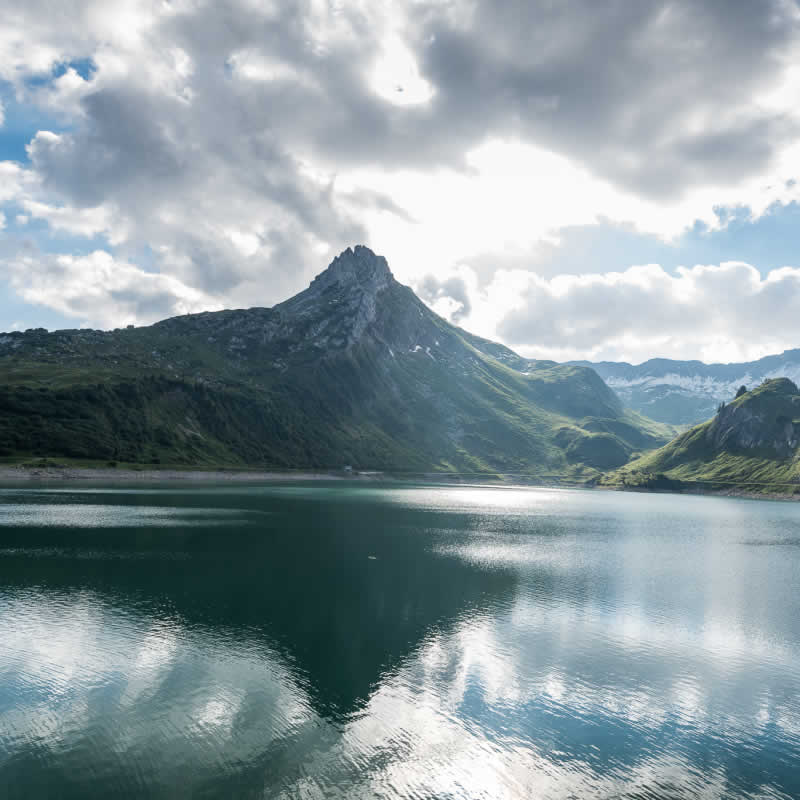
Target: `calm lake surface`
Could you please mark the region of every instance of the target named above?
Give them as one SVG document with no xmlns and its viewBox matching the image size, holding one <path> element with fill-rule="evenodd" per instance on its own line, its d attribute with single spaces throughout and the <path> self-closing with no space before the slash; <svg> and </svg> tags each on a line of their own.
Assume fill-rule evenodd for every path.
<svg viewBox="0 0 800 800">
<path fill-rule="evenodd" d="M 800 798 L 800 505 L 745 500 L 546 489 L 399 487 L 320 483 L 312 485 L 0 489 L 0 798 L 201 798 Z"/>
</svg>

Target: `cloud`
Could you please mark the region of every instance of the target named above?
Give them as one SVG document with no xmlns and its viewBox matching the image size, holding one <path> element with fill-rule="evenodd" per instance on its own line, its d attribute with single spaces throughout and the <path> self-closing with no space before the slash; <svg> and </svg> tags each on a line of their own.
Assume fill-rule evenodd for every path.
<svg viewBox="0 0 800 800">
<path fill-rule="evenodd" d="M 171 276 L 147 272 L 132 264 L 116 260 L 107 252 L 99 250 L 84 256 L 59 255 L 55 256 L 29 252 L 20 253 L 10 260 L 9 278 L 12 286 L 22 298 L 33 304 L 42 305 L 84 322 L 88 321 L 110 328 L 137 322 L 153 322 L 166 317 L 206 310 L 217 310 L 220 306 L 212 298 L 182 283 Z"/>
<path fill-rule="evenodd" d="M 27 176 L 25 171 L 16 164 L 8 161 L 0 161 L 0 203 L 5 203 L 10 201 L 22 193 Z"/>
<path fill-rule="evenodd" d="M 267 134 L 339 169 L 346 165 L 390 167 L 464 166 L 464 155 L 489 137 L 517 136 L 578 161 L 596 174 L 629 189 L 662 197 L 696 184 L 730 183 L 762 171 L 779 149 L 796 134 L 788 97 L 776 99 L 796 45 L 798 17 L 794 3 L 776 0 L 761 3 L 697 0 L 594 3 L 589 0 L 510 2 L 500 10 L 486 0 L 456 6 L 434 2 L 399 4 L 354 3 L 329 7 L 315 3 L 192 5 L 119 0 L 112 4 L 93 2 L 64 3 L 58 12 L 33 1 L 12 15 L 0 46 L 8 79 L 45 71 L 56 63 L 90 56 L 99 69 L 89 83 L 70 69 L 58 78 L 58 92 L 84 93 L 87 85 L 133 102 L 125 108 L 134 117 L 146 97 L 186 105 L 191 119 L 213 123 L 214 133 Z M 135 143 L 142 128 L 120 124 L 115 131 L 122 145 Z M 87 115 L 101 123 L 104 108 L 86 108 Z M 158 109 L 157 122 L 166 123 L 165 106 Z M 104 109 L 121 109 L 106 96 Z"/>
<path fill-rule="evenodd" d="M 121 232 L 113 233 L 109 204 L 92 208 L 74 208 L 66 206 L 52 206 L 28 198 L 22 197 L 19 202 L 27 213 L 24 219 L 25 223 L 30 218 L 45 220 L 54 229 L 85 237 L 93 237 L 99 234 L 106 234 L 112 243 L 125 238 Z"/>
<path fill-rule="evenodd" d="M 61 232 L 93 240 L 77 253 L 101 246 L 118 264 L 130 264 L 147 250 L 154 273 L 175 281 L 172 291 L 220 305 L 270 305 L 299 290 L 342 248 L 361 241 L 386 254 L 399 278 L 417 285 L 435 307 L 485 328 L 515 307 L 516 297 L 494 293 L 502 309 L 481 304 L 460 267 L 469 265 L 487 288 L 520 268 L 558 275 L 542 263 L 567 226 L 595 226 L 600 221 L 669 239 L 701 219 L 712 228 L 727 224 L 719 207 L 736 207 L 755 217 L 800 197 L 797 89 L 798 12 L 789 0 L 593 2 L 585 0 L 450 4 L 424 0 L 413 3 L 163 3 L 146 0 L 69 0 L 58 5 L 32 0 L 8 10 L 0 36 L 0 77 L 11 85 L 17 107 L 34 109 L 54 123 L 31 134 L 25 166 L 0 162 L 0 202 Z M 87 286 L 98 277 L 73 251 L 61 253 L 87 269 Z M 497 328 L 525 341 L 522 322 Z M 127 312 L 153 317 L 145 305 L 130 301 Z M 100 324 L 102 313 L 84 309 L 86 321 Z M 619 283 L 617 307 L 633 294 Z M 592 338 L 576 330 L 576 347 Z"/>
<path fill-rule="evenodd" d="M 466 282 L 462 277 L 452 276 L 441 281 L 431 274 L 425 276 L 417 286 L 417 292 L 420 297 L 440 313 L 452 320 L 456 324 L 469 315 L 472 307 Z"/>
<path fill-rule="evenodd" d="M 522 1 L 506 3 L 501 10 L 488 0 L 476 0 L 465 13 L 455 13 L 451 5 L 430 3 L 416 31 L 424 75 L 436 86 L 438 110 L 457 130 L 486 133 L 486 127 L 511 131 L 576 160 L 613 183 L 646 195 L 669 197 L 698 184 L 730 184 L 763 171 L 777 152 L 797 135 L 797 125 L 784 108 L 767 108 L 758 102 L 758 95 L 779 82 L 796 45 L 798 12 L 794 3 L 775 0 L 759 3 L 696 0 L 595 3 L 590 0 L 567 0 L 559 3 Z"/>
<path fill-rule="evenodd" d="M 507 272 L 496 275 L 482 302 L 492 308 L 514 308 L 497 319 L 497 333 L 512 345 L 529 354 L 562 358 L 590 357 L 641 361 L 655 354 L 683 358 L 724 358 L 745 360 L 792 347 L 800 340 L 800 319 L 796 312 L 800 298 L 800 269 L 789 267 L 772 270 L 764 278 L 754 266 L 739 262 L 728 262 L 718 265 L 680 268 L 672 275 L 658 265 L 634 266 L 622 272 L 584 275 L 560 275 L 547 279 L 525 272 Z"/>
<path fill-rule="evenodd" d="M 77 4 L 73 14 L 86 22 L 85 41 L 76 41 L 74 24 L 62 39 L 38 20 L 29 29 L 43 40 L 38 52 L 49 52 L 51 60 L 34 58 L 36 67 L 79 56 L 90 56 L 96 68 L 88 81 L 70 69 L 48 87 L 31 90 L 12 73 L 26 99 L 55 108 L 61 98 L 64 112 L 74 112 L 71 129 L 63 133 L 39 131 L 27 149 L 40 191 L 25 196 L 23 204 L 39 210 L 38 215 L 73 233 L 105 234 L 112 245 L 151 248 L 163 269 L 182 281 L 232 301 L 257 284 L 261 303 L 282 300 L 320 269 L 319 252 L 333 252 L 367 236 L 357 217 L 358 204 L 401 213 L 385 195 L 373 190 L 338 200 L 332 190 L 333 172 L 319 169 L 303 148 L 303 131 L 326 126 L 325 92 L 291 79 L 254 80 L 241 74 L 236 54 L 246 53 L 245 61 L 257 62 L 260 54 L 272 51 L 287 75 L 317 73 L 360 81 L 347 65 L 357 50 L 353 35 L 345 52 L 335 36 L 327 42 L 309 40 L 313 20 L 298 7 L 273 12 L 243 3 L 224 11 L 213 6 L 187 10 L 145 5 L 123 7 L 137 23 L 125 32 L 98 4 Z M 26 19 L 18 19 L 18 36 L 26 37 Z M 14 48 L 22 71 L 32 67 Z M 243 259 L 241 242 L 254 242 Z M 346 21 L 343 36 L 353 27 Z"/>
</svg>

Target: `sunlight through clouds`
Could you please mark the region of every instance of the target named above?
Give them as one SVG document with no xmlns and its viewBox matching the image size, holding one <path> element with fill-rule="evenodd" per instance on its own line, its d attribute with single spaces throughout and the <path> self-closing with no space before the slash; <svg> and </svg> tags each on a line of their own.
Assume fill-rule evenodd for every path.
<svg viewBox="0 0 800 800">
<path fill-rule="evenodd" d="M 36 0 L 9 13 L 0 37 L 0 77 L 6 82 L 4 131 L 27 115 L 27 159 L 0 161 L 0 211 L 10 220 L 24 214 L 42 224 L 26 232 L 6 226 L 4 253 L 29 245 L 52 253 L 51 234 L 97 239 L 113 258 L 134 263 L 144 249 L 152 254 L 151 268 L 217 307 L 273 304 L 304 288 L 332 255 L 359 241 L 386 255 L 397 278 L 418 290 L 432 279 L 461 291 L 461 299 L 435 289 L 431 301 L 437 310 L 480 334 L 503 337 L 529 352 L 558 352 L 543 339 L 521 338 L 520 296 L 499 286 L 558 276 L 541 263 L 541 252 L 558 253 L 567 229 L 608 226 L 670 244 L 690 230 L 705 230 L 709 242 L 734 219 L 751 226 L 800 202 L 800 115 L 793 100 L 797 84 L 798 14 L 779 0 L 729 13 L 720 4 L 646 2 L 633 7 L 600 7 L 587 2 L 512 4 L 501 10 L 481 0 L 459 6 L 438 3 L 260 4 L 239 0 L 226 9 L 210 4 L 74 0 L 55 9 Z M 562 342 L 562 351 L 585 355 L 620 352 L 622 339 L 643 333 L 632 328 L 612 340 Z M 705 354 L 713 359 L 741 352 L 746 343 L 730 319 Z M 647 341 L 663 355 L 682 354 L 681 343 L 652 334 Z M 614 271 L 631 278 L 636 256 L 621 245 Z M 80 257 L 99 243 L 63 242 L 59 256 Z M 29 292 L 22 298 L 40 308 L 53 308 L 49 294 Z M 586 254 L 582 273 L 612 274 Z M 508 259 L 528 278 L 512 277 Z M 627 314 L 621 293 L 613 305 Z"/>
</svg>

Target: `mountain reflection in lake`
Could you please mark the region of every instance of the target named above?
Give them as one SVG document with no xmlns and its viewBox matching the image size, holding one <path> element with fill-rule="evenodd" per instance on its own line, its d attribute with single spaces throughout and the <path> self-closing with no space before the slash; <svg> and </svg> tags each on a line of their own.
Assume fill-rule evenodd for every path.
<svg viewBox="0 0 800 800">
<path fill-rule="evenodd" d="M 365 486 L 322 484 L 261 487 L 10 489 L 0 490 L 0 796 L 7 798 L 165 797 L 364 798 L 791 798 L 800 796 L 800 507 L 792 504 L 655 495 L 545 490 Z"/>
</svg>

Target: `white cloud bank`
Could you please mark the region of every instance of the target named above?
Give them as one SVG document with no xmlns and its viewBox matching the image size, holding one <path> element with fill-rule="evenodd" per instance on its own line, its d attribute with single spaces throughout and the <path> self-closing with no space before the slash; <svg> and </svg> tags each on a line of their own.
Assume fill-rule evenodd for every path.
<svg viewBox="0 0 800 800">
<path fill-rule="evenodd" d="M 104 328 L 112 328 L 141 322 L 151 323 L 170 316 L 222 308 L 218 301 L 168 275 L 149 273 L 129 263 L 116 260 L 107 252 L 98 250 L 82 257 L 69 256 L 21 255 L 9 261 L 9 275 L 12 286 L 22 298 L 33 304 L 47 306 L 75 319 L 78 324 L 88 323 Z"/>
<path fill-rule="evenodd" d="M 547 279 L 522 271 L 500 271 L 484 292 L 474 289 L 482 315 L 504 340 L 528 356 L 564 360 L 588 357 L 594 360 L 623 360 L 638 363 L 656 354 L 669 354 L 676 358 L 726 361 L 749 360 L 796 346 L 800 341 L 800 269 L 788 267 L 774 270 L 763 277 L 755 267 L 741 262 L 727 262 L 720 265 L 681 268 L 673 275 L 657 265 L 635 266 L 621 272 L 579 275 L 560 275 Z"/>
<path fill-rule="evenodd" d="M 299 290 L 344 247 L 361 241 L 386 255 L 399 280 L 429 287 L 438 307 L 531 353 L 701 355 L 712 358 L 799 342 L 793 323 L 778 331 L 740 326 L 741 308 L 703 314 L 681 293 L 710 279 L 637 270 L 595 277 L 549 278 L 501 268 L 508 253 L 531 253 L 565 227 L 610 221 L 664 238 L 675 237 L 698 220 L 719 227 L 719 207 L 746 208 L 754 218 L 800 198 L 800 111 L 795 101 L 799 80 L 800 16 L 794 3 L 687 0 L 600 4 L 587 0 L 446 4 L 437 2 L 261 3 L 238 0 L 224 4 L 138 0 L 32 0 L 7 8 L 0 37 L 0 76 L 14 91 L 17 105 L 53 119 L 52 129 L 32 132 L 26 165 L 0 162 L 0 205 L 8 220 L 24 216 L 47 223 L 50 232 L 90 240 L 51 258 L 32 257 L 23 275 L 9 259 L 0 264 L 24 298 L 103 326 L 119 312 L 142 323 L 173 307 L 270 305 Z M 769 291 L 776 272 L 753 289 L 751 280 L 724 264 L 720 274 L 731 296 L 757 301 L 765 322 L 781 318 L 782 293 Z M 489 265 L 463 299 L 448 297 L 442 286 L 479 256 Z M 141 298 L 114 299 L 113 279 L 142 273 Z M 542 308 L 581 313 L 583 322 L 540 318 Z M 644 326 L 638 304 L 669 289 Z M 98 254 L 78 255 L 101 247 L 118 269 L 98 272 Z M 133 265 L 143 250 L 151 254 L 150 272 Z M 47 235 L 34 232 L 4 231 L 6 238 Z M 20 240 L 4 251 L 19 252 Z"/>
</svg>

